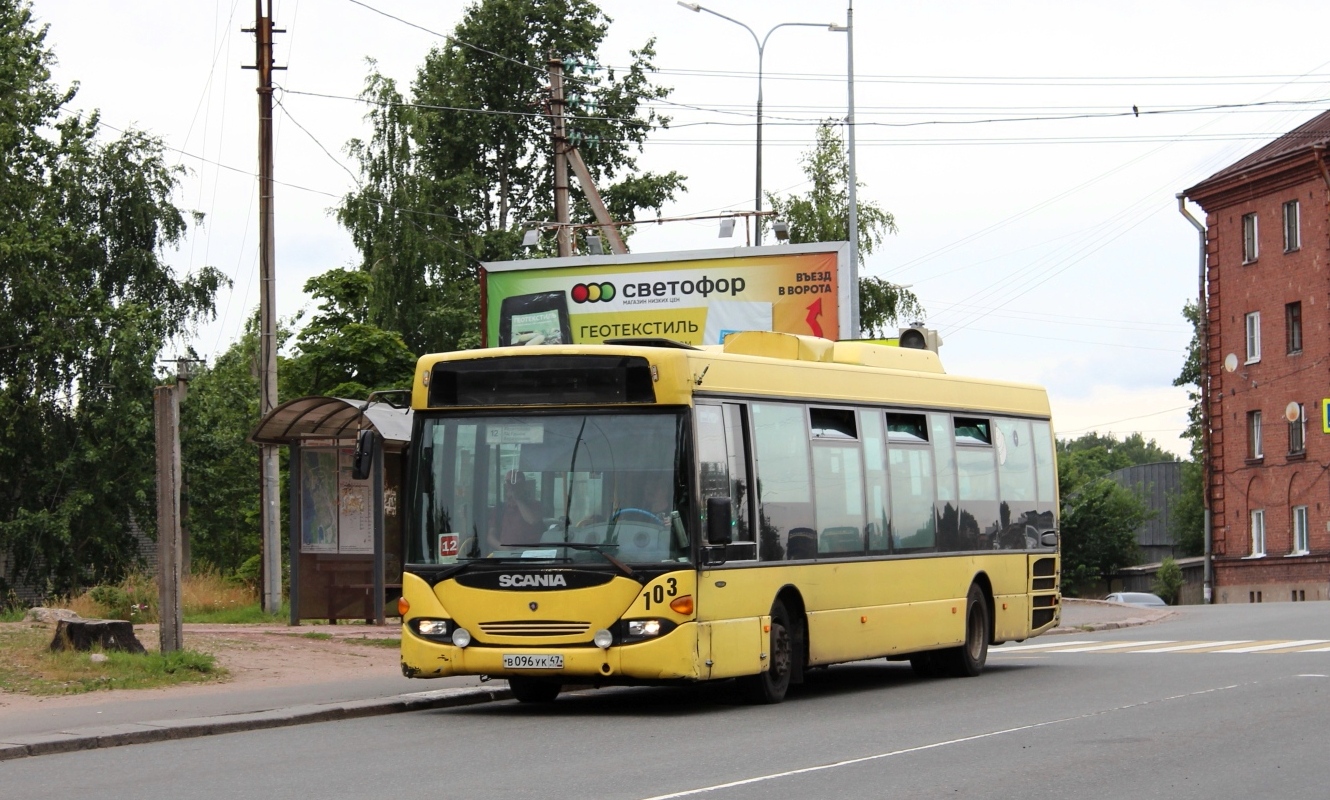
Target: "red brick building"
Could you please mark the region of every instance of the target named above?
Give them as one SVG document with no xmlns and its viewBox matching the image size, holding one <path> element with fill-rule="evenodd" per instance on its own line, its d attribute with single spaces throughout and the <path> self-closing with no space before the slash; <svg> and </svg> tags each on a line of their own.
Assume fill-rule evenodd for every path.
<svg viewBox="0 0 1330 800">
<path fill-rule="evenodd" d="M 1323 431 L 1324 406 L 1330 393 L 1330 118 L 1328 111 L 1184 192 L 1206 211 L 1208 305 L 1205 361 L 1209 376 L 1210 478 L 1215 603 L 1330 600 L 1330 433 Z"/>
</svg>

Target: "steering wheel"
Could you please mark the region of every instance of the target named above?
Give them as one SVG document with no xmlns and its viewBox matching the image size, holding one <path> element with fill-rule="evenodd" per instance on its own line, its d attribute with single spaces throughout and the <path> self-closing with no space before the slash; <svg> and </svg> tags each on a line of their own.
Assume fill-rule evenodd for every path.
<svg viewBox="0 0 1330 800">
<path fill-rule="evenodd" d="M 645 518 L 645 520 L 657 525 L 662 524 L 658 516 L 654 513 L 648 510 L 634 507 L 626 507 L 618 510 L 613 513 L 611 517 L 611 521 L 618 520 L 619 517 L 626 514 L 631 514 Z"/>
</svg>

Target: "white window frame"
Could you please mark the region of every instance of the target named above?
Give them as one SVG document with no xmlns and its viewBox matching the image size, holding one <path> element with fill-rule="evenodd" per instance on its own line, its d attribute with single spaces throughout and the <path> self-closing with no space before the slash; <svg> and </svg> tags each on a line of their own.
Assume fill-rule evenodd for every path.
<svg viewBox="0 0 1330 800">
<path fill-rule="evenodd" d="M 1298 413 L 1297 419 L 1289 423 L 1289 455 L 1306 453 L 1306 420 L 1305 405 L 1297 403 Z M 1295 438 L 1299 446 L 1294 448 Z"/>
<path fill-rule="evenodd" d="M 1300 250 L 1300 205 L 1297 199 L 1283 203 L 1284 245 L 1284 249 L 1286 253 Z"/>
<path fill-rule="evenodd" d="M 1264 509 L 1253 509 L 1250 513 L 1251 549 L 1251 557 L 1262 557 L 1266 555 Z"/>
<path fill-rule="evenodd" d="M 1255 212 L 1242 216 L 1243 264 L 1249 264 L 1257 261 L 1259 254 L 1258 219 Z"/>
<path fill-rule="evenodd" d="M 1245 318 L 1246 342 L 1246 364 L 1260 362 L 1261 356 L 1260 311 L 1248 312 Z"/>
<path fill-rule="evenodd" d="M 1248 413 L 1248 432 L 1250 444 L 1249 458 L 1258 459 L 1263 458 L 1262 423 L 1262 416 L 1260 410 L 1255 410 Z"/>
<path fill-rule="evenodd" d="M 1293 540 L 1292 555 L 1306 555 L 1309 551 L 1309 527 L 1308 506 L 1295 506 L 1292 510 L 1292 522 Z"/>
</svg>

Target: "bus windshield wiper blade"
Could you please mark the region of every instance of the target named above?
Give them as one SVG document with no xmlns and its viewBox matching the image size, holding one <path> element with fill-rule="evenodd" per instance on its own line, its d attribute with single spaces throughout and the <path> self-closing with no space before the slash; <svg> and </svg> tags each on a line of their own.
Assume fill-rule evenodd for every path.
<svg viewBox="0 0 1330 800">
<path fill-rule="evenodd" d="M 634 570 L 611 554 L 605 548 L 617 548 L 618 544 L 601 544 L 578 542 L 558 542 L 553 544 L 557 547 L 563 547 L 576 550 L 586 550 L 596 552 L 604 558 L 627 577 L 638 580 Z"/>
</svg>

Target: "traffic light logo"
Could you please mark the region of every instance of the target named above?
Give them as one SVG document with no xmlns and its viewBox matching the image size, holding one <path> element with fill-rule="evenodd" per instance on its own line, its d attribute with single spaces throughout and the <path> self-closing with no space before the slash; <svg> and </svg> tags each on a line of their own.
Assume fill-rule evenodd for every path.
<svg viewBox="0 0 1330 800">
<path fill-rule="evenodd" d="M 608 302 L 616 296 L 616 287 L 610 282 L 578 284 L 571 289 L 571 296 L 574 302 L 579 304 L 591 302 Z"/>
</svg>

